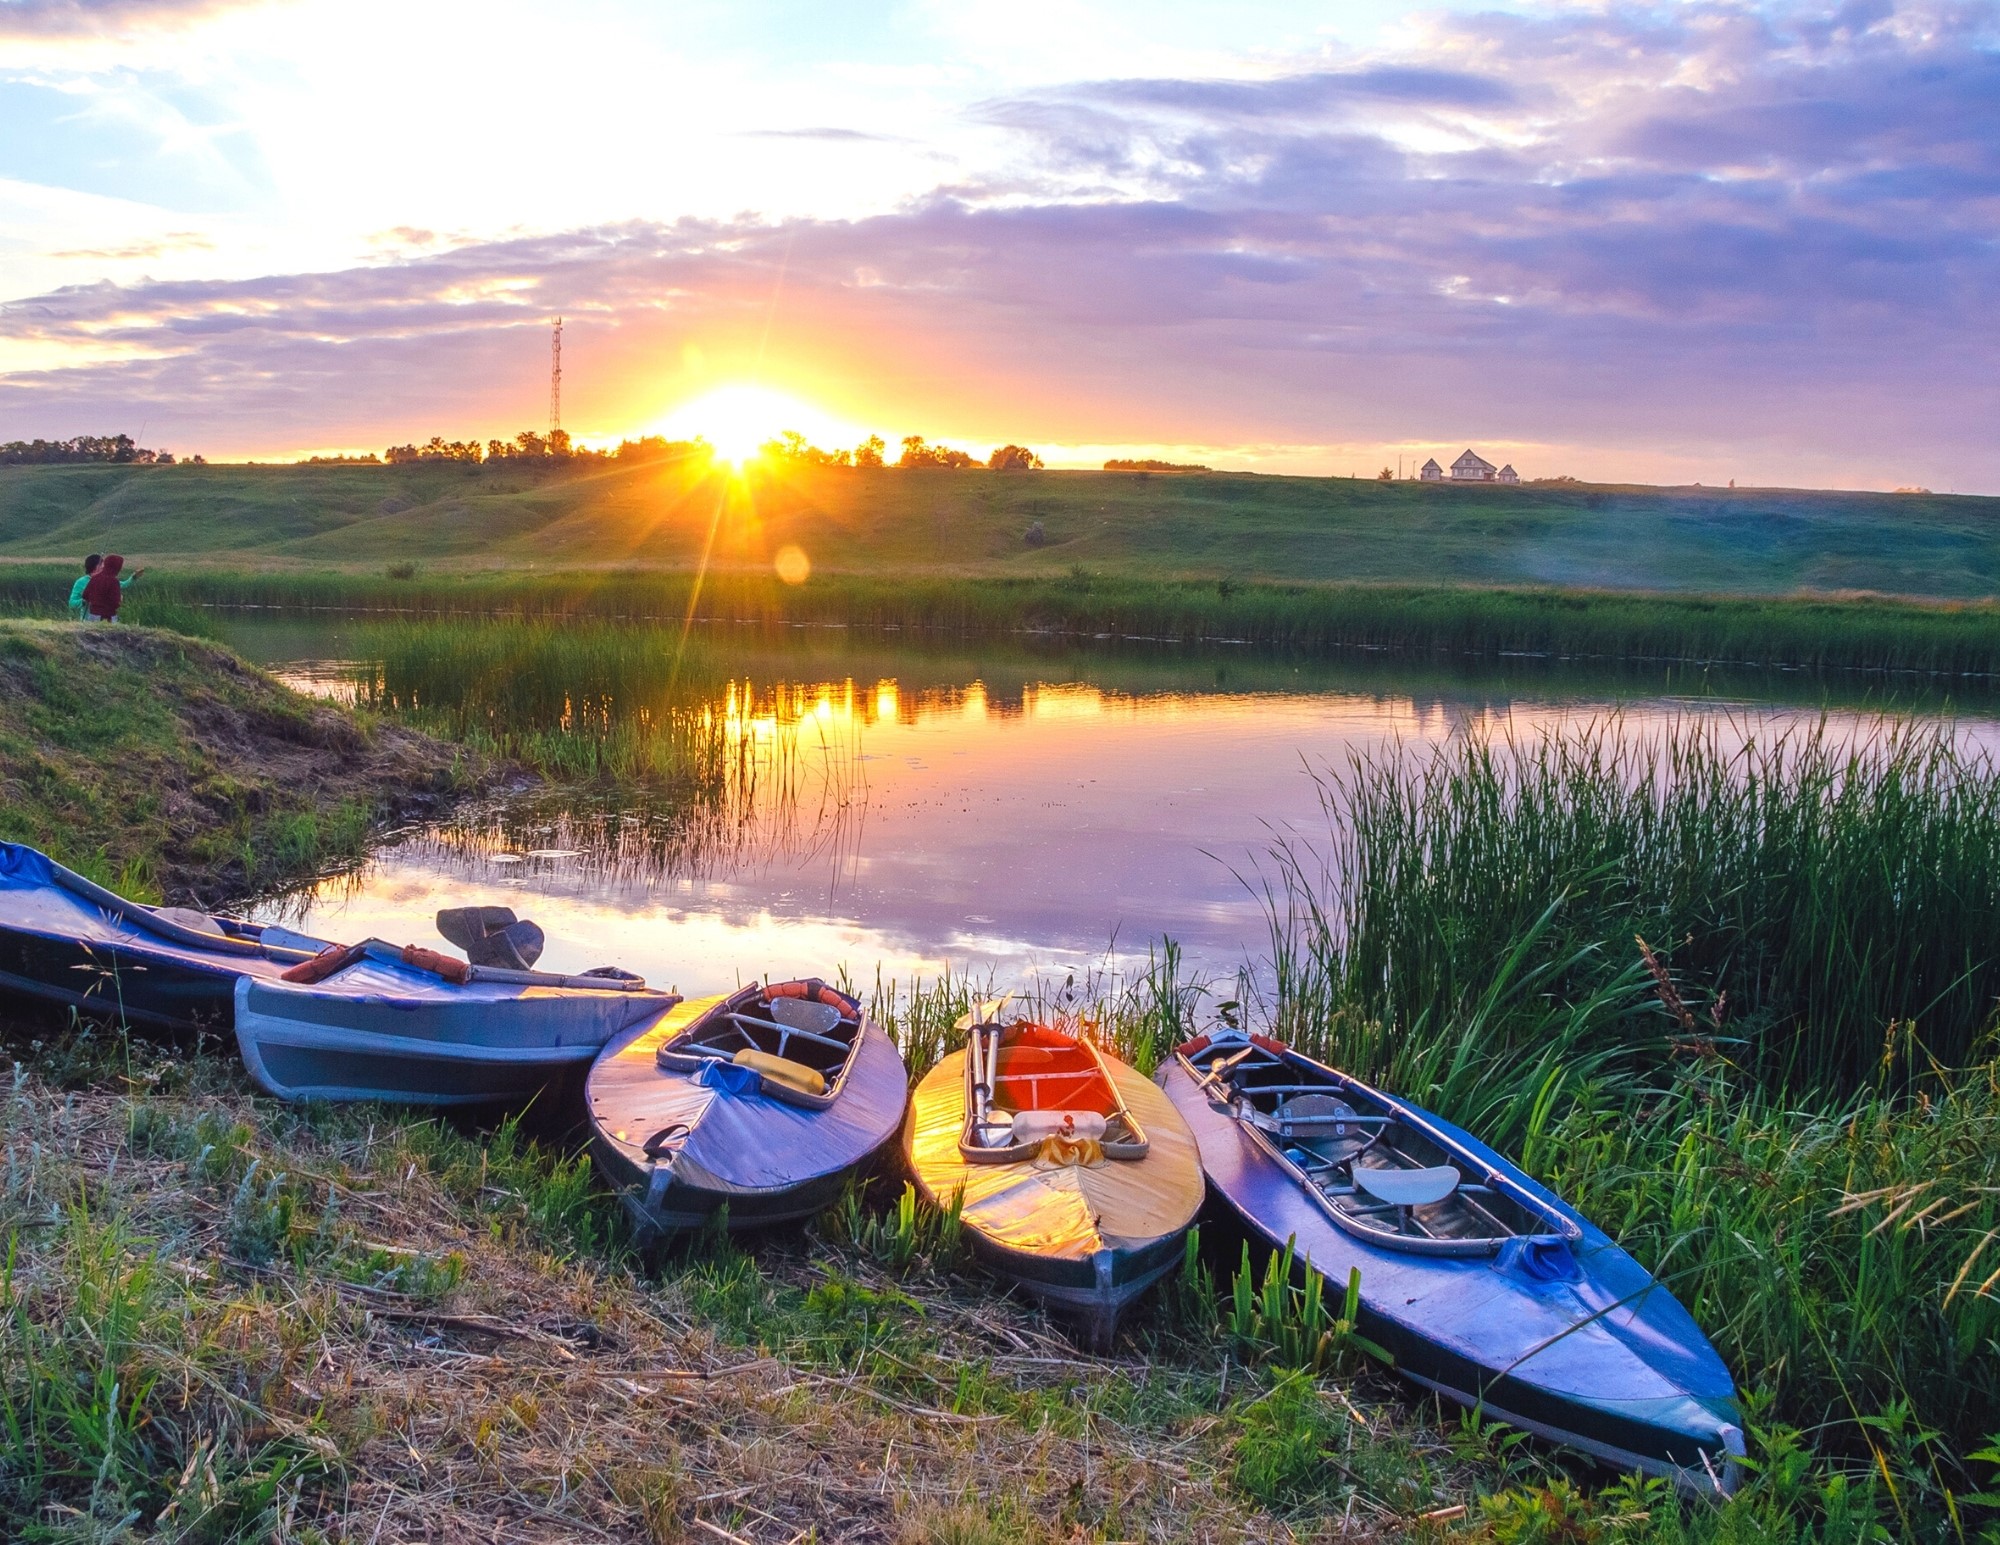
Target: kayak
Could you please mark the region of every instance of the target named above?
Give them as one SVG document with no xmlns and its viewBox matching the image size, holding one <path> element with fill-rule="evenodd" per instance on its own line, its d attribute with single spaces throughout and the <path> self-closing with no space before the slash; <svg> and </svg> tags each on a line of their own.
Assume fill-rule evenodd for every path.
<svg viewBox="0 0 2000 1545">
<path fill-rule="evenodd" d="M 1667 1477 L 1684 1490 L 1728 1493 L 1736 1487 L 1745 1450 L 1732 1376 L 1689 1314 L 1641 1265 L 1580 1214 L 1489 1147 L 1443 1119 L 1262 1036 L 1225 1029 L 1183 1044 L 1161 1069 L 1158 1082 L 1192 1129 L 1209 1183 L 1266 1246 L 1285 1248 L 1344 1293 L 1352 1270 L 1360 1273 L 1360 1330 L 1391 1352 L 1397 1370 L 1428 1390 L 1617 1467 Z"/>
<path fill-rule="evenodd" d="M 332 949 L 287 979 L 241 976 L 234 991 L 234 1026 L 244 1063 L 257 1085 L 285 1100 L 372 1101 L 443 1106 L 522 1102 L 585 1070 L 609 1038 L 636 1025 L 656 1021 L 681 1000 L 676 995 L 649 990 L 641 979 L 610 970 L 574 975 L 475 965 L 427 950 L 374 940 Z"/>
<path fill-rule="evenodd" d="M 908 1098 L 907 1070 L 893 1042 L 853 998 L 816 979 L 750 986 L 732 994 L 691 1001 L 607 1045 L 588 1075 L 585 1092 L 598 1168 L 621 1198 L 643 1244 L 723 1218 L 730 1229 L 762 1227 L 808 1218 L 836 1202 L 850 1178 L 893 1142 Z"/>
<path fill-rule="evenodd" d="M 944 1058 L 918 1085 L 905 1128 L 906 1157 L 921 1195 L 941 1210 L 957 1205 L 972 1250 L 990 1268 L 1051 1308 L 1075 1318 L 1087 1343 L 1108 1350 L 1126 1307 L 1181 1259 L 1181 1242 L 1204 1200 L 1203 1182 L 1193 1138 L 1169 1101 L 1138 1072 L 1081 1037 L 1030 1021 L 970 1023 L 967 1047 Z"/>
<path fill-rule="evenodd" d="M 325 948 L 327 942 L 287 930 L 181 908 L 144 906 L 101 887 L 25 845 L 0 842 L 0 990 L 96 1016 L 167 1031 L 226 1028 L 238 979 L 271 980 Z"/>
</svg>

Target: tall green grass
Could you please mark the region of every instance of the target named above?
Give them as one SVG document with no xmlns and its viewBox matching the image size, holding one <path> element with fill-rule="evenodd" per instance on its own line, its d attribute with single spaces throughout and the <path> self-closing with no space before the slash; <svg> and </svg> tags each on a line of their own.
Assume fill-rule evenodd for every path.
<svg viewBox="0 0 2000 1545">
<path fill-rule="evenodd" d="M 1868 724 L 1851 737 L 1822 726 L 1772 738 L 1686 720 L 1636 738 L 1607 723 L 1528 741 L 1394 749 L 1326 775 L 1330 849 L 1281 848 L 1270 894 L 1275 944 L 1274 1026 L 1297 1046 L 1427 1104 L 1514 1155 L 1629 1247 L 1687 1303 L 1771 1423 L 1813 1447 L 1873 1463 L 1902 1442 L 1937 1495 L 1974 1486 L 1962 1457 L 2000 1422 L 2000 1072 L 1991 1035 L 2000 974 L 2000 773 L 1940 727 Z"/>
<path fill-rule="evenodd" d="M 714 789 L 723 779 L 727 745 L 712 708 L 726 681 L 710 653 L 698 645 L 684 647 L 677 632 L 590 622 L 505 622 L 462 618 L 368 626 L 353 642 L 360 659 L 357 703 L 565 779 Z"/>
<path fill-rule="evenodd" d="M 1341 1016 L 1396 1027 L 1396 1046 L 1429 1062 L 1475 1023 L 1483 1045 L 1512 1052 L 1543 1037 L 1549 1001 L 1587 1017 L 1579 1035 L 1598 1047 L 1630 1025 L 1621 1005 L 1645 979 L 1636 937 L 1651 942 L 1691 1006 L 1684 1024 L 1654 1018 L 1653 1033 L 1721 1044 L 1730 1059 L 1775 1088 L 1846 1093 L 1934 1064 L 1961 1065 L 1984 1043 L 2000 993 L 2000 769 L 1943 723 L 1886 719 L 1772 730 L 1726 720 L 1682 719 L 1639 733 L 1615 720 L 1513 743 L 1464 740 L 1434 752 L 1406 748 L 1325 773 L 1321 788 L 1334 840 L 1330 851 L 1283 850 L 1284 903 L 1277 911 L 1288 1002 L 1337 1005 Z"/>
<path fill-rule="evenodd" d="M 1519 654 L 1601 659 L 1690 661 L 1773 667 L 1986 676 L 2000 673 L 2000 605 L 1866 599 L 1669 596 L 1574 590 L 1139 579 L 1078 570 L 1065 577 L 979 577 L 915 574 L 822 573 L 803 586 L 787 586 L 761 570 L 694 575 L 664 570 L 545 575 L 490 571 L 400 579 L 336 572 L 153 574 L 144 582 L 160 604 L 380 611 L 411 615 L 495 615 L 537 619 L 595 618 L 679 625 L 689 615 L 772 626 L 807 624 L 918 628 L 965 634 L 1027 632 L 1245 641 L 1309 650 L 1386 649 L 1410 654 L 1490 658 Z M 0 571 L 0 607 L 51 610 L 66 592 L 67 570 L 22 566 Z"/>
</svg>

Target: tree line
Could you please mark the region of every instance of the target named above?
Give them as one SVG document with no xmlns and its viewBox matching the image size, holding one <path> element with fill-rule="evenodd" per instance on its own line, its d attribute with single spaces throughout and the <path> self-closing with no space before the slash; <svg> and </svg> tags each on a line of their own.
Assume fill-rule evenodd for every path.
<svg viewBox="0 0 2000 1545">
<path fill-rule="evenodd" d="M 170 451 L 140 447 L 130 435 L 118 434 L 110 436 L 82 436 L 61 440 L 10 441 L 0 445 L 0 465 L 103 464 L 138 465 L 173 465 L 177 459 Z M 198 455 L 188 458 L 193 464 L 203 464 L 204 458 Z"/>
<path fill-rule="evenodd" d="M 524 429 L 509 440 L 449 440 L 433 435 L 428 442 L 387 447 L 381 460 L 389 464 L 431 463 L 448 462 L 470 464 L 592 464 L 670 460 L 712 455 L 712 448 L 703 440 L 678 441 L 655 435 L 623 440 L 615 449 L 606 450 L 574 445 L 567 431 L 557 430 L 547 435 Z"/>
<path fill-rule="evenodd" d="M 1032 449 L 1011 443 L 994 449 L 983 463 L 962 449 L 928 443 L 921 435 L 904 436 L 895 468 L 961 470 L 983 467 L 997 471 L 1042 470 L 1044 462 Z M 878 435 L 872 435 L 852 450 L 827 451 L 808 442 L 800 432 L 788 430 L 759 448 L 766 461 L 799 465 L 880 468 L 885 465 L 886 442 Z"/>
</svg>

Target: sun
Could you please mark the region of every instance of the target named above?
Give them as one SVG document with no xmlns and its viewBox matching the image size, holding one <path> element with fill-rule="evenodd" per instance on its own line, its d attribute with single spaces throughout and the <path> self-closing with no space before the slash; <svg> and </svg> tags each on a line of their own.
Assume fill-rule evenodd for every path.
<svg viewBox="0 0 2000 1545">
<path fill-rule="evenodd" d="M 659 421 L 658 431 L 674 439 L 704 438 L 723 459 L 739 464 L 756 456 L 761 447 L 787 430 L 794 430 L 827 449 L 849 448 L 864 436 L 857 427 L 800 398 L 759 385 L 740 383 L 721 386 L 676 408 Z"/>
</svg>

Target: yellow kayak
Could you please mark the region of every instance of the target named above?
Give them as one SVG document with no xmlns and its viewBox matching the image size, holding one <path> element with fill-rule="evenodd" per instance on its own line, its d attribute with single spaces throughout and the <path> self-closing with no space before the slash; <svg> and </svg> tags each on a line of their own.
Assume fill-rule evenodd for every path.
<svg viewBox="0 0 2000 1545">
<path fill-rule="evenodd" d="M 903 1131 L 906 1156 L 920 1192 L 934 1205 L 947 1209 L 958 1195 L 968 1237 L 983 1262 L 1053 1308 L 1077 1317 L 1090 1344 L 1108 1348 L 1124 1309 L 1179 1260 L 1181 1241 L 1203 1202 L 1205 1184 L 1192 1134 L 1171 1101 L 1139 1072 L 1076 1036 L 1027 1021 L 976 1026 L 966 1049 L 947 1056 L 918 1084 Z"/>
</svg>

